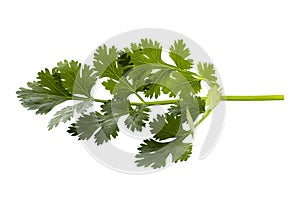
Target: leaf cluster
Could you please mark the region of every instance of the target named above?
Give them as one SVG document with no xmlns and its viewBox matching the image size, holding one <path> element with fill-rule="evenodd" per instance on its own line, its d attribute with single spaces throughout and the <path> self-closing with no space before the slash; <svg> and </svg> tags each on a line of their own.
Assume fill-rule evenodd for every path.
<svg viewBox="0 0 300 200">
<path fill-rule="evenodd" d="M 165 62 L 163 58 L 164 51 L 159 42 L 148 39 L 143 39 L 138 43 L 132 43 L 129 47 L 119 50 L 113 46 L 109 48 L 105 45 L 99 46 L 95 52 L 93 66 L 83 65 L 76 61 L 66 61 L 60 62 L 52 70 L 46 69 L 39 72 L 36 80 L 27 84 L 27 88 L 20 88 L 17 93 L 22 105 L 30 110 L 35 110 L 37 114 L 45 114 L 51 111 L 58 105 L 71 100 L 79 101 L 79 103 L 64 108 L 55 113 L 48 126 L 49 130 L 61 123 L 65 123 L 73 118 L 75 113 L 80 114 L 69 127 L 67 132 L 81 140 L 94 139 L 96 144 L 100 145 L 118 136 L 120 131 L 119 120 L 124 115 L 126 127 L 135 134 L 144 130 L 145 127 L 150 126 L 152 137 L 143 141 L 138 150 L 136 164 L 140 166 L 158 168 L 166 166 L 168 160 L 175 162 L 187 160 L 192 152 L 192 141 L 187 141 L 193 134 L 196 120 L 207 116 L 221 100 L 221 90 L 218 86 L 213 63 L 197 63 L 197 73 L 192 70 L 195 65 L 190 56 L 190 51 L 182 39 L 175 41 L 173 45 L 169 47 L 168 54 L 173 63 Z M 163 105 L 169 106 L 167 113 L 150 118 L 151 106 L 160 105 L 162 101 L 154 101 L 163 94 L 169 95 L 171 101 L 165 100 Z M 94 99 L 92 92 L 96 82 L 100 82 L 112 95 L 112 99 Z M 207 97 L 200 96 L 203 80 L 210 87 Z M 97 101 L 101 104 L 92 113 L 89 108 L 93 106 Z M 133 96 L 137 97 L 140 102 L 132 102 L 128 100 Z M 183 127 L 188 124 L 188 128 Z"/>
</svg>

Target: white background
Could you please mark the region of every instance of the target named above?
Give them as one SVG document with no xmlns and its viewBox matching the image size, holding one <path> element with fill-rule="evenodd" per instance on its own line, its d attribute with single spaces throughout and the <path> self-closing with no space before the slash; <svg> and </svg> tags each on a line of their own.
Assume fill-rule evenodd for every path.
<svg viewBox="0 0 300 200">
<path fill-rule="evenodd" d="M 0 199 L 121 199 L 161 199 L 166 198 L 181 199 L 239 199 L 300 199 L 300 172 L 299 89 L 300 15 L 298 1 L 285 0 L 281 1 L 232 1 L 161 1 L 56 1 L 11 1 L 0 1 L 0 15 L 1 99 L 0 182 Z M 34 79 L 37 72 L 46 67 L 55 66 L 56 62 L 65 59 L 76 59 L 83 62 L 91 51 L 104 41 L 117 34 L 137 28 L 163 28 L 173 30 L 184 34 L 200 44 L 208 53 L 216 65 L 223 81 L 226 93 L 231 95 L 270 94 L 284 93 L 287 100 L 280 102 L 227 102 L 226 118 L 221 139 L 213 152 L 204 160 L 197 160 L 199 152 L 194 152 L 192 159 L 187 162 L 174 165 L 156 173 L 144 175 L 130 175 L 116 172 L 101 165 L 88 154 L 80 143 L 65 132 L 67 126 L 62 126 L 50 132 L 47 131 L 48 116 L 36 116 L 33 111 L 26 111 L 17 100 L 15 92 L 19 87 Z"/>
</svg>

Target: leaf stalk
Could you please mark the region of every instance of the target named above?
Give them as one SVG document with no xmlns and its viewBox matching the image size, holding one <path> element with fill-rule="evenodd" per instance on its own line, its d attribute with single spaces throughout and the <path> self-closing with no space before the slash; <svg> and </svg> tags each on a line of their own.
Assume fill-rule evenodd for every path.
<svg viewBox="0 0 300 200">
<path fill-rule="evenodd" d="M 284 100 L 284 95 L 253 95 L 251 96 L 222 96 L 221 100 L 224 101 L 271 101 Z M 168 100 L 163 100 L 153 101 L 147 102 L 149 101 L 135 102 L 131 102 L 131 105 L 142 105 L 142 104 L 150 106 L 160 105 L 164 105 L 175 104 L 179 102 L 179 100 L 175 99 L 170 99 Z M 92 100 L 96 102 L 106 103 L 110 100 L 104 99 L 89 98 L 77 97 L 73 97 L 73 100 Z M 202 97 L 202 99 L 206 99 L 206 97 Z"/>
</svg>

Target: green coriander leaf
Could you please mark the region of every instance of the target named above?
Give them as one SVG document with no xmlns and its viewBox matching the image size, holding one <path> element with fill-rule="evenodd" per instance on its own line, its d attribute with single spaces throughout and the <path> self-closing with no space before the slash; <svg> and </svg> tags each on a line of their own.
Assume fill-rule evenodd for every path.
<svg viewBox="0 0 300 200">
<path fill-rule="evenodd" d="M 171 97 L 176 97 L 175 92 L 174 94 L 171 90 L 164 86 L 158 84 L 152 83 L 145 85 L 139 89 L 144 92 L 145 97 L 150 98 L 158 98 L 162 93 L 164 94 L 168 94 L 170 98 Z"/>
<path fill-rule="evenodd" d="M 27 83 L 28 88 L 20 88 L 17 92 L 18 97 L 24 107 L 30 110 L 36 110 L 36 114 L 45 114 L 52 110 L 55 106 L 67 100 L 71 99 L 71 95 L 63 85 L 57 68 L 52 69 L 52 73 L 47 69 L 38 73 L 38 82 L 35 81 Z"/>
<path fill-rule="evenodd" d="M 127 74 L 132 81 L 132 85 L 136 88 L 146 84 L 144 92 L 145 95 L 151 97 L 153 96 L 158 97 L 162 91 L 165 93 L 170 94 L 170 96 L 175 96 L 179 93 L 181 96 L 188 95 L 195 92 L 194 91 L 190 84 L 187 80 L 180 72 L 174 71 L 175 70 L 161 65 L 145 64 L 135 68 Z"/>
<path fill-rule="evenodd" d="M 113 94 L 115 88 L 117 83 L 116 81 L 112 79 L 108 79 L 107 81 L 102 82 L 102 84 L 105 88 L 106 90 L 110 91 L 111 94 Z"/>
<path fill-rule="evenodd" d="M 136 160 L 137 166 L 151 167 L 155 169 L 156 168 L 165 167 L 168 156 L 172 155 L 172 162 L 184 161 L 188 159 L 188 158 L 191 153 L 192 144 L 184 142 L 184 140 L 188 135 L 192 134 L 191 129 L 190 131 L 186 131 L 182 128 L 181 119 L 172 114 L 166 114 L 166 116 L 158 115 L 156 120 L 155 118 L 153 122 L 150 122 L 151 132 L 154 136 L 155 139 L 149 139 L 144 141 L 138 149 L 139 153 L 135 157 L 139 159 Z M 164 140 L 169 140 L 165 143 Z"/>
<path fill-rule="evenodd" d="M 84 66 L 82 69 L 80 74 L 78 74 L 74 83 L 73 92 L 74 95 L 79 94 L 79 95 L 83 95 L 88 98 L 92 97 L 91 93 L 92 89 L 96 83 L 97 79 L 97 75 L 94 72 L 88 65 L 84 65 Z"/>
<path fill-rule="evenodd" d="M 73 60 L 69 62 L 66 60 L 64 62 L 60 62 L 57 64 L 57 68 L 60 73 L 62 84 L 73 96 L 77 94 L 86 96 L 87 97 L 91 97 L 91 90 L 92 88 L 95 84 L 97 79 L 96 75 L 93 71 L 89 66 L 85 65 L 82 68 L 81 65 L 78 61 L 73 61 Z"/>
<path fill-rule="evenodd" d="M 80 140 L 89 139 L 93 136 L 97 145 L 104 144 L 102 143 L 107 142 L 112 138 L 116 138 L 118 134 L 119 129 L 117 123 L 119 118 L 124 115 L 128 113 L 128 107 L 129 103 L 127 100 L 121 101 L 123 100 L 114 100 L 103 104 L 101 107 L 101 113 L 97 112 L 91 113 L 87 115 L 84 115 L 78 119 L 76 123 L 74 123 L 69 127 L 68 132 L 73 136 L 78 136 Z M 127 109 L 126 107 L 127 104 Z"/>
<path fill-rule="evenodd" d="M 131 94 L 137 94 L 137 91 L 140 89 L 135 85 L 134 85 L 128 81 L 128 79 L 124 76 L 122 77 L 121 77 L 117 80 L 110 79 L 102 83 L 107 90 L 109 90 L 116 100 L 117 99 L 124 99 L 128 98 Z"/>
<path fill-rule="evenodd" d="M 127 53 L 122 51 L 119 51 L 119 56 L 117 61 L 118 65 L 124 67 L 123 70 L 126 66 L 126 68 L 123 72 L 123 74 L 127 72 L 127 70 L 130 70 L 133 66 L 133 64 L 131 60 L 131 56 Z"/>
<path fill-rule="evenodd" d="M 106 120 L 103 121 L 101 128 L 98 132 L 96 132 L 94 136 L 96 144 L 99 145 L 109 141 L 110 139 L 111 141 L 111 137 L 113 138 L 117 138 L 119 129 L 117 123 L 114 118 L 110 118 L 107 116 L 105 116 Z"/>
<path fill-rule="evenodd" d="M 133 63 L 131 63 L 130 56 L 126 53 L 122 51 L 120 51 L 119 54 L 119 56 L 117 60 L 118 66 L 120 68 L 122 68 L 122 74 L 124 77 L 126 73 L 132 69 L 133 65 Z M 111 94 L 115 93 L 114 92 L 114 90 L 118 82 L 111 78 L 106 81 L 102 82 L 102 84 L 105 88 L 105 89 L 110 91 Z M 118 80 L 121 78 L 120 76 Z"/>
<path fill-rule="evenodd" d="M 183 142 L 183 138 L 178 138 L 171 142 L 158 142 L 154 140 L 150 139 L 151 140 L 145 140 L 143 144 L 138 148 L 139 152 L 136 156 L 137 160 L 136 159 L 137 166 L 151 167 L 155 169 L 163 167 L 165 167 L 167 158 L 171 155 L 172 157 L 172 162 L 185 161 L 187 160 L 192 152 L 192 144 L 190 143 L 185 143 Z"/>
<path fill-rule="evenodd" d="M 188 76 L 185 76 L 181 73 L 177 71 L 173 71 L 172 73 L 172 77 L 174 78 L 169 79 L 166 81 L 165 82 L 166 87 L 170 88 L 176 95 L 178 95 L 183 98 L 188 98 L 192 95 L 199 92 L 200 85 L 200 81 L 196 80 L 196 82 L 192 82 L 196 79 L 191 76 L 187 75 Z M 191 78 L 189 79 L 191 80 L 187 80 L 187 77 Z"/>
<path fill-rule="evenodd" d="M 157 41 L 153 41 L 150 39 L 142 39 L 140 43 L 138 44 L 133 43 L 132 42 L 130 50 L 129 48 L 125 48 L 125 52 L 131 57 L 131 60 L 135 66 L 152 63 L 156 63 L 165 64 L 162 60 L 161 55 L 162 51 L 162 47 L 161 46 Z"/>
<path fill-rule="evenodd" d="M 196 94 L 200 92 L 201 88 L 201 80 L 200 80 L 196 78 L 192 75 L 187 73 L 180 73 L 181 76 L 184 76 L 179 78 L 183 78 L 187 79 L 185 80 L 189 85 L 189 86 L 192 90 L 192 92 L 191 90 L 192 94 Z"/>
<path fill-rule="evenodd" d="M 219 103 L 222 99 L 222 89 L 217 85 L 213 85 L 209 90 L 207 95 L 206 102 L 206 110 L 203 114 L 201 118 L 197 123 L 196 126 L 197 126 L 203 122 L 209 115 L 212 111 Z"/>
<path fill-rule="evenodd" d="M 201 88 L 200 83 L 200 81 L 191 76 L 187 74 L 183 74 L 177 71 L 171 71 L 164 69 L 164 70 L 156 72 L 151 76 L 148 77 L 154 81 L 152 82 L 160 83 L 158 84 L 163 85 L 162 90 L 165 94 L 169 94 L 170 97 L 174 97 L 178 95 L 183 98 L 188 97 L 199 92 Z"/>
<path fill-rule="evenodd" d="M 160 65 L 146 64 L 136 67 L 128 73 L 128 77 L 132 80 L 132 84 L 134 88 L 138 88 L 144 85 L 143 89 L 145 89 L 144 94 L 149 97 L 154 97 L 152 96 L 158 97 L 162 91 L 170 96 L 175 96 L 179 94 L 181 97 L 188 96 L 195 93 L 195 89 L 198 93 L 200 86 L 200 81 L 196 80 L 196 82 L 192 82 L 196 79 L 194 77 L 188 75 L 184 76 L 181 72 L 175 71 L 171 68 Z M 121 89 L 125 91 L 125 87 Z M 186 79 L 189 78 L 189 80 Z"/>
<path fill-rule="evenodd" d="M 170 51 L 169 55 L 172 59 L 178 68 L 181 69 L 186 70 L 191 68 L 193 64 L 193 60 L 192 60 L 188 58 L 190 55 L 190 51 L 187 47 L 186 49 L 186 44 L 184 43 L 182 39 L 175 41 L 173 45 L 170 47 Z"/>
<path fill-rule="evenodd" d="M 145 97 L 150 98 L 154 98 L 152 97 L 158 98 L 161 94 L 161 88 L 162 86 L 158 84 L 152 83 L 153 84 L 148 84 L 143 87 L 142 90 L 144 93 Z"/>
<path fill-rule="evenodd" d="M 111 78 L 118 81 L 119 80 L 121 76 L 122 78 L 123 71 L 122 67 L 118 66 L 117 63 L 118 59 L 118 55 L 119 55 L 117 50 L 114 46 L 108 49 L 105 44 L 104 46 L 99 46 L 94 55 L 94 64 L 95 70 L 96 70 L 99 77 L 106 77 Z"/>
<path fill-rule="evenodd" d="M 128 74 L 134 85 L 140 85 L 138 86 L 147 85 L 142 88 L 145 96 L 150 98 L 154 97 L 156 98 L 161 95 L 161 91 L 166 94 L 169 94 L 170 97 L 175 97 L 179 92 L 181 96 L 188 95 L 191 93 L 195 94 L 199 92 L 201 88 L 200 80 L 193 77 L 192 73 L 187 70 L 191 67 L 192 61 L 187 58 L 189 55 L 189 50 L 185 46 L 182 40 L 177 41 L 171 48 L 170 57 L 173 58 L 178 65 L 176 67 L 168 64 L 163 61 L 161 57 L 162 51 L 162 47 L 158 42 L 146 39 L 142 39 L 141 43 L 137 44 L 133 43 L 130 49 L 126 47 L 125 51 L 130 55 L 132 63 L 135 67 Z M 180 69 L 180 72 L 177 71 L 177 68 Z M 179 64 L 184 64 L 180 67 Z M 180 86 L 179 88 L 176 86 Z"/>
<path fill-rule="evenodd" d="M 165 86 L 163 85 L 166 85 L 167 80 L 171 78 L 172 69 L 171 69 L 167 67 L 162 67 L 158 65 L 149 64 L 145 64 L 134 68 L 130 71 L 128 72 L 128 76 L 131 81 L 132 79 L 132 84 L 134 88 L 137 88 L 137 91 L 142 91 L 146 97 L 148 97 L 152 98 L 153 96 L 156 98 L 161 95 L 161 91 L 166 94 L 169 94 L 169 96 L 176 96 L 172 91 Z"/>
<path fill-rule="evenodd" d="M 91 100 L 86 100 L 88 101 L 83 101 L 73 106 L 68 106 L 59 111 L 56 112 L 54 116 L 49 122 L 48 126 L 48 130 L 50 130 L 55 127 L 57 127 L 60 122 L 62 122 L 64 123 L 70 120 L 73 116 L 75 112 L 80 113 L 78 114 L 83 114 L 88 108 L 92 106 L 93 101 Z"/>
<path fill-rule="evenodd" d="M 134 87 L 126 78 L 127 77 L 121 77 L 115 87 L 113 92 L 114 98 L 119 99 L 124 99 L 128 98 L 131 94 L 136 94 L 138 89 L 139 88 Z"/>
<path fill-rule="evenodd" d="M 59 66 L 56 68 L 60 71 L 60 75 L 62 79 L 62 85 L 71 93 L 73 93 L 73 86 L 79 71 L 81 67 L 81 64 L 77 61 L 73 61 L 69 62 L 66 60 L 62 61 L 64 62 L 60 62 L 56 65 Z"/>
<path fill-rule="evenodd" d="M 148 77 L 148 82 L 154 83 L 157 84 L 164 86 L 168 86 L 171 80 L 174 80 L 171 77 L 171 75 L 174 71 L 171 69 L 166 67 L 154 66 L 149 66 L 150 69 L 152 69 L 152 71 L 150 75 Z"/>
<path fill-rule="evenodd" d="M 153 122 L 150 122 L 151 133 L 154 134 L 154 138 L 158 140 L 163 140 L 176 137 L 177 134 L 181 134 L 181 132 L 185 132 L 184 131 L 181 126 L 181 118 L 176 116 L 172 114 L 166 114 L 166 116 L 162 115 L 158 115 L 157 118 L 158 119 L 153 119 Z"/>
<path fill-rule="evenodd" d="M 49 93 L 55 94 L 68 97 L 69 95 L 70 97 L 70 92 L 68 92 L 66 88 L 63 86 L 61 78 L 57 68 L 52 69 L 52 73 L 46 68 L 45 70 L 38 73 L 38 77 L 37 77 L 39 85 L 44 88 L 47 88 L 49 91 Z"/>
<path fill-rule="evenodd" d="M 93 112 L 95 113 L 85 114 L 78 119 L 77 122 L 72 124 L 69 128 L 67 132 L 71 134 L 73 136 L 79 136 L 77 137 L 81 140 L 90 139 L 95 132 L 100 128 L 102 127 L 102 124 L 105 119 L 104 118 L 99 112 Z"/>
<path fill-rule="evenodd" d="M 137 89 L 146 84 L 148 80 L 147 80 L 151 73 L 154 68 L 152 64 L 145 64 L 137 67 L 135 67 L 127 73 L 128 79 L 131 80 L 132 84 L 133 87 Z"/>
<path fill-rule="evenodd" d="M 145 105 L 137 105 L 134 110 L 132 107 L 129 112 L 129 116 L 126 118 L 125 123 L 126 127 L 132 131 L 136 131 L 134 130 L 141 132 L 143 127 L 145 127 L 146 123 L 149 119 L 149 115 L 150 109 Z"/>
<path fill-rule="evenodd" d="M 161 89 L 164 94 L 168 94 L 170 96 L 168 97 L 172 97 L 175 98 L 176 96 L 176 94 L 168 88 L 164 86 L 161 86 Z"/>
<path fill-rule="evenodd" d="M 189 109 L 189 111 L 193 121 L 195 121 L 197 117 L 201 114 L 205 112 L 205 104 L 206 104 L 205 100 L 201 99 L 201 97 L 193 97 L 189 98 L 186 98 L 180 101 L 181 102 L 174 105 L 173 105 L 168 109 L 169 113 L 171 113 L 176 116 L 180 116 L 183 123 L 187 121 L 187 115 L 186 117 L 187 110 L 187 106 Z"/>
<path fill-rule="evenodd" d="M 89 67 L 85 65 L 80 74 L 80 70 L 81 64 L 76 61 L 69 62 L 65 60 L 64 62 L 59 62 L 57 67 L 55 67 L 50 73 L 50 70 L 46 69 L 38 73 L 37 81 L 27 83 L 29 89 L 21 88 L 17 93 L 23 106 L 31 110 L 37 110 L 36 113 L 39 114 L 45 114 L 52 110 L 55 106 L 64 102 L 72 99 L 72 95 L 77 94 L 86 95 L 84 96 L 90 97 L 90 93 L 91 89 L 95 84 L 96 80 L 96 75 L 93 75 L 93 71 L 89 69 Z"/>
<path fill-rule="evenodd" d="M 45 114 L 52 110 L 55 106 L 69 99 L 69 98 L 63 95 L 59 94 L 56 93 L 40 86 L 37 82 L 30 82 L 26 85 L 28 85 L 29 89 L 25 88 L 20 88 L 17 92 L 18 97 L 24 107 L 29 109 L 30 110 L 36 110 L 36 114 Z"/>
<path fill-rule="evenodd" d="M 198 67 L 198 71 L 201 76 L 203 76 L 210 86 L 211 85 L 216 85 L 217 83 L 216 84 L 217 79 L 215 75 L 215 70 L 213 64 L 204 62 L 204 63 L 199 62 Z"/>
<path fill-rule="evenodd" d="M 211 87 L 208 92 L 206 100 L 206 106 L 208 107 L 207 110 L 213 110 L 218 104 L 221 101 L 222 97 L 222 90 L 218 87 L 220 86 L 215 85 Z"/>
<path fill-rule="evenodd" d="M 178 161 L 184 162 L 182 161 L 187 161 L 190 156 L 192 153 L 192 146 L 193 148 L 192 144 L 187 143 L 189 144 L 186 149 L 185 148 L 187 146 L 183 146 L 185 147 L 183 148 L 182 149 L 184 149 L 186 150 L 183 152 L 185 153 L 180 154 L 181 148 L 179 152 L 178 154 L 180 155 L 175 161 L 176 164 Z M 184 145 L 187 145 L 186 144 L 185 142 Z"/>
<path fill-rule="evenodd" d="M 67 106 L 69 107 L 66 107 L 59 111 L 55 113 L 54 117 L 49 121 L 48 126 L 48 130 L 50 130 L 55 127 L 57 127 L 60 122 L 63 122 L 64 123 L 68 121 L 72 118 L 74 111 L 72 106 Z"/>
<path fill-rule="evenodd" d="M 138 88 L 132 85 L 127 79 L 124 72 L 132 68 L 130 61 L 128 60 L 131 55 L 125 54 L 125 58 L 123 52 L 118 52 L 116 48 L 114 47 L 108 49 L 104 44 L 98 48 L 94 56 L 94 63 L 95 69 L 100 78 L 105 77 L 111 78 L 107 81 L 103 82 L 103 85 L 113 94 L 115 98 L 119 99 L 120 98 L 127 98 L 131 94 L 136 94 L 138 89 Z M 124 66 L 125 64 L 129 64 L 128 66 Z"/>
<path fill-rule="evenodd" d="M 129 112 L 130 103 L 129 100 L 125 99 L 112 99 L 102 105 L 101 106 L 101 113 L 103 113 L 105 115 L 110 115 L 115 117 L 116 118 L 117 118 L 124 115 L 128 114 Z"/>
</svg>

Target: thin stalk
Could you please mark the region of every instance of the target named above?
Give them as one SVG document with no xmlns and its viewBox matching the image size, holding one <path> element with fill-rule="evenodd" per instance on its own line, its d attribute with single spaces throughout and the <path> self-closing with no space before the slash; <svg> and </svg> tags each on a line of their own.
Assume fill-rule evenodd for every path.
<svg viewBox="0 0 300 200">
<path fill-rule="evenodd" d="M 284 95 L 256 95 L 254 96 L 222 96 L 222 101 L 269 101 L 280 100 L 284 100 Z M 179 102 L 179 100 L 175 99 L 171 99 L 169 100 L 164 100 L 152 101 L 146 102 L 148 101 L 140 102 L 131 102 L 132 105 L 142 105 L 142 104 L 150 106 L 159 105 L 163 105 L 174 104 Z M 110 100 L 102 99 L 87 98 L 79 97 L 73 97 L 74 100 L 92 100 L 96 102 L 100 102 L 105 103 L 109 101 Z M 206 99 L 206 97 L 202 97 L 202 99 Z"/>
<path fill-rule="evenodd" d="M 140 100 L 143 104 L 147 104 L 145 100 L 144 102 L 144 99 L 136 92 L 133 93 L 140 99 Z"/>
<path fill-rule="evenodd" d="M 206 112 L 204 116 L 202 116 L 202 117 L 195 125 L 194 123 L 194 128 L 198 127 L 210 114 L 212 110 L 210 110 Z"/>
<path fill-rule="evenodd" d="M 125 81 L 120 77 L 119 81 L 123 83 L 130 89 L 131 89 L 131 90 L 140 100 L 144 105 L 146 102 L 144 100 L 135 90 L 127 81 L 126 79 Z"/>
<path fill-rule="evenodd" d="M 223 96 L 222 99 L 224 101 L 265 101 L 280 100 L 284 100 L 284 95 L 260 95 L 256 96 Z"/>
</svg>

